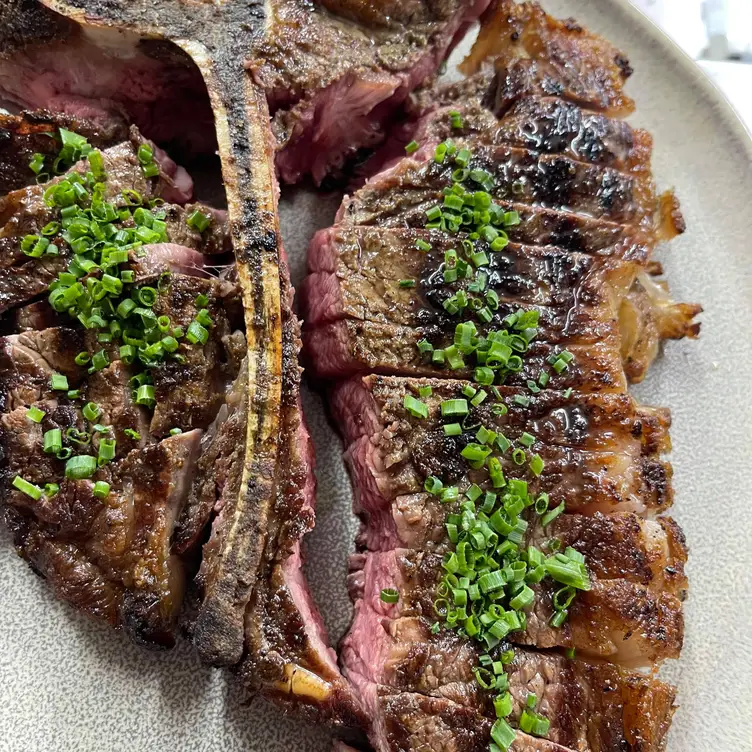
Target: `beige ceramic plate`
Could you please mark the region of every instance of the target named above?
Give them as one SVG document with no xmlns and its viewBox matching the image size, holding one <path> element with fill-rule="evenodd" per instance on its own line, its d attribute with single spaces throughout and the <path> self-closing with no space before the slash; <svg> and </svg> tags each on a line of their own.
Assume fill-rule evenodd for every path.
<svg viewBox="0 0 752 752">
<path fill-rule="evenodd" d="M 682 659 L 662 672 L 680 686 L 680 703 L 669 745 L 670 752 L 740 752 L 752 749 L 752 396 L 752 142 L 732 110 L 695 65 L 625 0 L 544 0 L 545 9 L 562 16 L 576 15 L 581 22 L 627 51 L 636 71 L 628 89 L 639 105 L 634 120 L 655 134 L 655 173 L 661 186 L 676 186 L 689 227 L 687 234 L 661 253 L 676 297 L 705 305 L 702 340 L 672 344 L 637 391 L 642 400 L 671 407 L 674 417 L 675 514 L 687 533 L 691 550 L 686 639 Z M 149 654 L 127 643 L 126 638 L 93 625 L 51 597 L 44 585 L 12 551 L 6 535 L 0 541 L 0 751 L 22 752 L 181 752 L 222 751 L 295 752 L 327 750 L 327 732 L 295 722 L 257 701 L 247 708 L 224 673 L 201 667 L 187 644 L 168 654 Z M 350 492 L 335 434 L 325 420 L 318 396 L 306 394 L 306 409 L 318 451 L 319 523 L 308 542 L 310 578 L 334 638 L 346 629 L 350 610 L 345 591 L 346 558 L 355 528 L 349 509 Z M 303 275 L 305 246 L 315 228 L 330 223 L 340 197 L 315 195 L 301 190 L 287 193 L 282 205 L 285 239 L 296 281 Z"/>
</svg>

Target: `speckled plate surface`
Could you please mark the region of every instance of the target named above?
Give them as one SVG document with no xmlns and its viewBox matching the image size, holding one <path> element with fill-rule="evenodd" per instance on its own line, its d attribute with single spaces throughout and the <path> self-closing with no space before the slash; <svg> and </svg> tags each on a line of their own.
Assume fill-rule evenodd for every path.
<svg viewBox="0 0 752 752">
<path fill-rule="evenodd" d="M 669 752 L 752 752 L 752 520 L 749 489 L 752 463 L 752 141 L 737 117 L 701 71 L 625 0 L 543 0 L 547 10 L 561 16 L 574 15 L 591 30 L 602 34 L 627 52 L 636 71 L 627 89 L 639 105 L 634 121 L 650 130 L 655 138 L 654 168 L 659 185 L 676 187 L 688 224 L 688 233 L 660 252 L 677 299 L 701 302 L 706 307 L 701 341 L 672 343 L 636 392 L 640 400 L 672 408 L 676 502 L 673 513 L 684 527 L 690 544 L 690 598 L 686 606 L 686 638 L 682 659 L 663 669 L 663 676 L 678 684 L 680 705 L 669 742 Z M 257 701 L 248 706 L 226 673 L 202 667 L 186 643 L 167 655 L 146 652 L 130 645 L 125 637 L 93 624 L 52 598 L 42 583 L 15 554 L 5 534 L 0 537 L 0 751 L 5 752 L 181 752 L 278 752 L 327 750 L 328 732 L 302 724 Z M 346 559 L 356 527 L 350 511 L 350 488 L 340 456 L 341 445 L 324 414 L 319 396 L 306 392 L 303 399 L 318 453 L 319 521 L 308 541 L 308 574 L 334 639 L 347 628 L 350 612 L 345 587 Z M 296 282 L 304 275 L 306 243 L 315 229 L 330 223 L 341 196 L 287 190 L 282 202 L 284 236 Z"/>
</svg>

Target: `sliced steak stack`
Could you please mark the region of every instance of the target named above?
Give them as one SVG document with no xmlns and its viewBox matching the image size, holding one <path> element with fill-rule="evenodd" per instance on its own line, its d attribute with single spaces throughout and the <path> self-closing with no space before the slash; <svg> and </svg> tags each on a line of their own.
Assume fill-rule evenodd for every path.
<svg viewBox="0 0 752 752">
<path fill-rule="evenodd" d="M 136 395 L 132 358 L 112 336 L 98 336 L 96 325 L 88 326 L 47 302 L 51 283 L 86 256 L 72 250 L 70 228 L 61 226 L 60 206 L 50 201 L 50 195 L 73 175 L 84 176 L 91 166 L 83 159 L 58 178 L 27 187 L 17 187 L 34 179 L 27 154 L 22 156 L 7 175 L 16 189 L 0 198 L 4 259 L 2 311 L 15 331 L 0 340 L 4 514 L 20 554 L 52 584 L 56 593 L 91 615 L 127 630 L 133 639 L 148 645 L 171 646 L 186 584 L 183 564 L 170 548 L 172 535 L 192 482 L 202 432 L 211 422 L 227 387 L 237 375 L 237 363 L 231 354 L 233 341 L 244 338 L 239 327 L 236 285 L 186 273 L 179 260 L 187 255 L 197 260 L 224 250 L 225 234 L 220 222 L 202 234 L 187 224 L 187 207 L 164 203 L 165 196 L 184 201 L 189 197 L 164 170 L 156 166 L 148 177 L 137 154 L 148 145 L 134 128 L 125 140 L 100 152 L 106 183 L 100 198 L 130 216 L 121 226 L 134 227 L 136 212 L 161 203 L 160 216 L 173 244 L 133 247 L 130 266 L 134 289 L 160 287 L 150 315 L 169 319 L 171 327 L 187 329 L 199 311 L 195 301 L 203 295 L 212 333 L 204 343 L 175 342 L 180 359 L 168 360 L 150 369 L 155 408 Z M 48 156 L 50 166 L 60 148 L 58 130 L 38 130 L 62 121 L 31 114 L 3 122 L 13 140 L 33 139 L 33 152 Z M 94 469 L 81 477 L 63 473 L 71 453 L 94 463 Z M 58 252 L 38 254 L 23 243 L 27 237 L 47 238 Z M 47 132 L 48 148 L 37 152 L 41 132 Z M 98 131 L 85 122 L 79 130 L 92 135 Z M 78 265 L 80 273 L 95 282 L 97 276 Z M 211 210 L 194 204 L 193 208 L 211 215 Z M 118 140 L 112 133 L 102 141 Z M 165 162 L 174 176 L 174 163 Z M 104 447 L 113 441 L 111 455 Z M 19 169 L 26 159 L 26 175 Z"/>
<path fill-rule="evenodd" d="M 547 751 L 663 750 L 674 709 L 675 688 L 636 670 L 678 657 L 682 645 L 686 547 L 680 527 L 664 513 L 673 503 L 668 410 L 639 406 L 627 392 L 628 383 L 642 379 L 664 339 L 698 335 L 697 306 L 673 303 L 651 257 L 656 244 L 684 229 L 675 197 L 656 193 L 650 169 L 651 136 L 619 119 L 633 109 L 622 88 L 630 72 L 625 56 L 572 21 L 557 23 L 533 3 L 492 2 L 461 82 L 423 93 L 412 102 L 416 115 L 370 163 L 380 170 L 343 202 L 335 226 L 317 233 L 309 248 L 309 274 L 302 288 L 306 360 L 321 379 L 331 380 L 331 410 L 343 435 L 361 527 L 349 582 L 356 615 L 342 646 L 341 663 L 371 721 L 369 738 L 376 750 L 503 749 Z M 555 561 L 587 572 L 578 585 L 557 575 Z M 488 566 L 488 556 L 509 561 L 501 575 Z M 409 154 L 397 157 L 398 139 Z"/>
<path fill-rule="evenodd" d="M 149 646 L 170 647 L 174 642 L 184 595 L 195 605 L 185 623 L 205 660 L 236 668 L 248 688 L 288 704 L 294 702 L 315 718 L 356 725 L 360 714 L 341 675 L 301 570 L 300 540 L 314 525 L 312 450 L 299 405 L 299 326 L 291 311 L 292 290 L 283 267 L 283 404 L 264 408 L 281 411 L 281 458 L 269 466 L 272 493 L 265 511 L 244 503 L 249 481 L 244 463 L 247 423 L 259 418 L 248 411 L 249 365 L 238 276 L 226 255 L 232 248 L 225 213 L 190 202 L 190 177 L 154 147 L 156 177 L 145 174 L 141 149 L 148 145 L 134 127 L 100 142 L 116 142 L 100 153 L 105 185 L 100 197 L 128 215 L 119 226 L 134 227 L 150 205 L 163 230 L 128 250 L 123 262 L 135 291 L 151 290 L 154 298 L 146 312 L 178 338 L 176 351 L 148 369 L 152 403 L 138 399 L 139 371 L 122 338 L 111 341 L 51 304 L 58 279 L 86 257 L 73 247 L 51 195 L 75 175 L 86 175 L 92 166 L 83 158 L 60 176 L 37 183 L 30 163 L 38 153 L 52 166 L 70 127 L 95 136 L 99 131 L 90 124 L 33 112 L 3 120 L 19 156 L 7 149 L 9 193 L 0 198 L 0 241 L 6 251 L 1 307 L 11 333 L 0 340 L 4 515 L 20 554 L 51 584 L 57 595 L 96 618 L 127 631 L 134 640 Z M 103 439 L 115 440 L 115 457 L 83 480 L 64 476 L 70 450 L 96 456 Z M 46 232 L 58 252 L 31 254 L 23 239 Z M 101 351 L 109 363 L 96 371 L 80 354 Z M 197 320 L 204 323 L 205 339 L 185 340 Z M 58 455 L 45 451 L 46 437 L 58 430 Z M 84 408 L 95 404 L 98 432 Z M 259 551 L 255 570 L 247 557 L 254 549 Z M 227 269 L 219 279 L 211 271 L 216 266 Z M 64 376 L 65 390 L 54 383 Z M 92 283 L 99 277 L 87 267 Z"/>
</svg>

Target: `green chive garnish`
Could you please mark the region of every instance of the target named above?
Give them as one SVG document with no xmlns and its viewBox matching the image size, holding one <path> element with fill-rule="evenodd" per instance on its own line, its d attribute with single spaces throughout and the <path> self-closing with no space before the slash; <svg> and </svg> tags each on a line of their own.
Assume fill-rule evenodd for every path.
<svg viewBox="0 0 752 752">
<path fill-rule="evenodd" d="M 41 423 L 44 418 L 46 413 L 37 407 L 33 406 L 28 409 L 26 413 L 26 417 L 30 420 L 35 423 Z"/>
<path fill-rule="evenodd" d="M 43 489 L 29 482 L 20 476 L 16 475 L 12 483 L 13 487 L 28 496 L 34 500 L 40 499 L 43 493 Z"/>
<path fill-rule="evenodd" d="M 383 602 L 391 604 L 397 603 L 399 600 L 399 593 L 397 589 L 391 588 L 386 588 L 381 590 L 380 597 Z"/>
</svg>

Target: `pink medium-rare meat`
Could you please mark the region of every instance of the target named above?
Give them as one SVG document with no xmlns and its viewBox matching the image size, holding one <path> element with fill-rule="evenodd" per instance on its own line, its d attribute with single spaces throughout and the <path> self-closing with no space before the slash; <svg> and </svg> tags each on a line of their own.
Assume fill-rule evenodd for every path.
<svg viewBox="0 0 752 752">
<path fill-rule="evenodd" d="M 329 172 L 337 172 L 359 149 L 372 147 L 383 141 L 385 128 L 412 90 L 430 81 L 455 43 L 488 4 L 488 0 L 444 0 L 438 3 L 422 3 L 422 13 L 410 14 L 405 24 L 397 24 L 386 8 L 346 8 L 346 18 L 338 19 L 325 11 L 288 0 L 278 0 L 269 6 L 272 13 L 266 35 L 255 46 L 253 57 L 247 65 L 255 80 L 266 92 L 278 144 L 277 167 L 282 181 L 294 182 L 309 171 L 318 184 Z M 335 13 L 344 8 L 342 3 L 328 3 L 327 8 Z"/>
<path fill-rule="evenodd" d="M 343 7 L 344 15 L 298 0 L 277 0 L 268 4 L 263 32 L 250 39 L 245 65 L 249 74 L 266 93 L 278 147 L 277 168 L 282 180 L 293 183 L 310 172 L 318 183 L 330 172 L 337 173 L 360 149 L 374 147 L 384 138 L 384 131 L 412 90 L 431 81 L 450 50 L 488 5 L 488 0 L 443 0 L 439 3 L 424 3 L 422 13 L 412 14 L 405 25 L 395 26 L 385 8 L 371 9 L 364 13 Z M 176 144 L 183 150 L 209 152 L 216 149 L 211 112 L 199 71 L 185 53 L 162 41 L 144 40 L 129 32 L 84 29 L 31 2 L 17 0 L 8 11 L 8 43 L 0 60 L 0 93 L 19 107 L 45 108 L 105 125 L 130 120 L 156 141 Z"/>
</svg>

